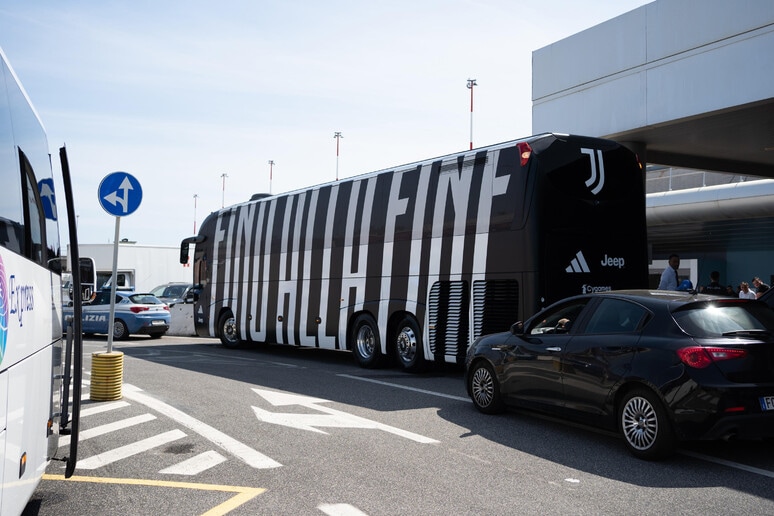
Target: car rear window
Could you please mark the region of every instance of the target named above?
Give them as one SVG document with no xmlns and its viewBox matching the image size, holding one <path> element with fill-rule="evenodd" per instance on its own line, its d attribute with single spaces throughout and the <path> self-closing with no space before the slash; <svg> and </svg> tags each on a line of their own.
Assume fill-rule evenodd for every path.
<svg viewBox="0 0 774 516">
<path fill-rule="evenodd" d="M 163 304 L 160 300 L 154 296 L 149 294 L 135 294 L 128 297 L 133 303 L 140 304 Z"/>
<path fill-rule="evenodd" d="M 687 333 L 693 336 L 700 337 L 740 336 L 761 334 L 774 332 L 774 312 L 762 303 L 741 301 L 729 303 L 697 303 L 686 305 L 672 314 L 678 325 Z"/>
</svg>

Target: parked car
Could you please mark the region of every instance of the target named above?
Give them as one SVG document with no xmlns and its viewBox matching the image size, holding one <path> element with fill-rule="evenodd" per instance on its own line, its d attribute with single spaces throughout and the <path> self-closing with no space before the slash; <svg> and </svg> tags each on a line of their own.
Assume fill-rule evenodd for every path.
<svg viewBox="0 0 774 516">
<path fill-rule="evenodd" d="M 466 388 L 476 408 L 483 413 L 498 413 L 510 405 L 530 408 L 621 433 L 631 454 L 649 460 L 667 457 L 680 440 L 774 437 L 774 311 L 758 301 L 661 291 L 620 291 L 576 296 L 557 302 L 523 323 L 515 323 L 509 332 L 482 336 L 471 345 L 466 358 Z"/>
<path fill-rule="evenodd" d="M 170 283 L 165 283 L 154 288 L 149 292 L 153 295 L 170 306 L 180 303 L 192 303 L 194 299 L 194 287 L 193 283 L 175 282 Z"/>
<path fill-rule="evenodd" d="M 171 318 L 168 305 L 164 303 L 150 293 L 139 293 L 116 291 L 113 338 L 119 340 L 126 339 L 132 334 L 146 334 L 153 338 L 159 338 L 165 334 L 169 328 Z M 92 301 L 84 303 L 82 309 L 82 330 L 84 334 L 107 334 L 110 308 L 110 290 L 103 290 L 98 292 Z M 72 315 L 72 308 L 64 308 L 64 316 Z"/>
</svg>

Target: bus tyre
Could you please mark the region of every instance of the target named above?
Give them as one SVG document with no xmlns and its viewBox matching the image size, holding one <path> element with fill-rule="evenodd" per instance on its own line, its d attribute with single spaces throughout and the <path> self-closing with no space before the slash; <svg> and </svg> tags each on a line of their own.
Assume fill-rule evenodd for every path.
<svg viewBox="0 0 774 516">
<path fill-rule="evenodd" d="M 113 335 L 114 340 L 126 340 L 129 336 L 129 332 L 127 327 L 125 323 L 119 319 L 114 320 Z"/>
<path fill-rule="evenodd" d="M 407 316 L 402 319 L 397 327 L 395 337 L 395 346 L 396 354 L 400 364 L 405 371 L 414 373 L 424 371 L 426 364 L 421 335 L 418 325 L 413 317 Z"/>
<path fill-rule="evenodd" d="M 381 346 L 378 329 L 376 322 L 372 316 L 368 314 L 361 314 L 356 318 L 352 327 L 351 336 L 351 347 L 355 360 L 361 367 L 368 368 L 374 368 L 378 367 L 382 364 L 383 358 L 381 351 Z"/>
<path fill-rule="evenodd" d="M 229 311 L 222 314 L 220 317 L 218 325 L 218 334 L 223 346 L 227 348 L 235 348 L 240 346 L 241 342 L 238 336 L 236 325 L 235 316 Z"/>
<path fill-rule="evenodd" d="M 630 453 L 641 459 L 648 460 L 657 460 L 665 458 L 673 452 L 675 445 L 675 439 L 666 413 L 657 395 L 650 390 L 642 388 L 633 390 L 624 397 L 619 409 L 619 419 L 620 429 Z"/>
</svg>

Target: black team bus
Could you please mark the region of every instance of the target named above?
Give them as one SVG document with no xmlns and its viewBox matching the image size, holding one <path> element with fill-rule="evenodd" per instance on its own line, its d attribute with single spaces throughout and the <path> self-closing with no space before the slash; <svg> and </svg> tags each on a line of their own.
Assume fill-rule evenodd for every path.
<svg viewBox="0 0 774 516">
<path fill-rule="evenodd" d="M 480 335 L 509 329 L 511 324 L 566 296 L 589 292 L 647 287 L 647 251 L 643 170 L 635 154 L 616 142 L 556 133 L 536 136 L 383 170 L 276 196 L 258 194 L 249 201 L 211 213 L 202 224 L 198 235 L 181 242 L 181 263 L 189 263 L 189 245 L 194 243 L 193 272 L 199 293 L 193 308 L 197 335 L 218 337 L 229 348 L 245 342 L 265 342 L 351 351 L 361 367 L 376 367 L 394 357 L 406 371 L 420 371 L 427 361 L 463 363 L 468 345 Z"/>
</svg>

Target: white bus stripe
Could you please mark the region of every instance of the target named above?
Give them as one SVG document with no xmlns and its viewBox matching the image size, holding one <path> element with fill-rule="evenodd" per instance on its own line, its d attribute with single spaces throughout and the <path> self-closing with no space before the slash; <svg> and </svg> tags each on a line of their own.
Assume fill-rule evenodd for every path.
<svg viewBox="0 0 774 516">
<path fill-rule="evenodd" d="M 78 461 L 76 468 L 81 469 L 92 470 L 152 449 L 187 436 L 181 431 L 177 429 L 124 446 L 90 457 L 84 460 Z"/>
<path fill-rule="evenodd" d="M 164 474 L 172 474 L 193 476 L 219 464 L 227 460 L 227 459 L 215 451 L 210 450 L 170 467 L 160 470 L 159 473 Z"/>
<path fill-rule="evenodd" d="M 133 426 L 156 419 L 156 415 L 148 414 L 141 415 L 117 421 L 79 432 L 79 441 L 81 441 Z M 66 446 L 70 444 L 70 436 L 66 435 L 59 438 L 59 447 Z"/>
</svg>

